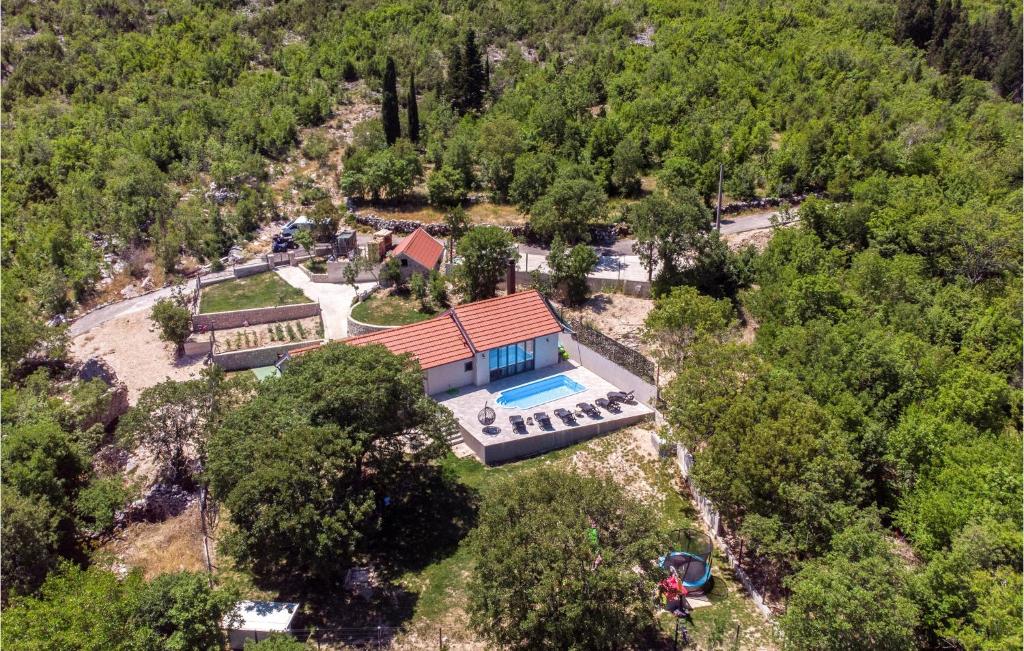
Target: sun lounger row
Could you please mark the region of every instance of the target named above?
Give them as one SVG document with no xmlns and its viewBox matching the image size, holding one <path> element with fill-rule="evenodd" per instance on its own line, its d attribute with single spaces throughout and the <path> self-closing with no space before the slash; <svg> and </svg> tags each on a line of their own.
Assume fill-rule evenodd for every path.
<svg viewBox="0 0 1024 651">
<path fill-rule="evenodd" d="M 596 405 L 585 402 L 577 403 L 576 407 L 587 416 L 594 419 L 601 419 L 602 417 L 599 407 L 613 414 L 621 413 L 620 403 L 634 403 L 633 393 L 610 392 L 607 398 L 599 398 L 594 401 Z M 553 409 L 553 414 L 569 427 L 579 424 L 573 411 L 563 408 Z M 546 412 L 535 412 L 531 417 L 541 429 L 550 431 L 554 429 L 550 418 Z M 520 415 L 510 415 L 509 420 L 515 433 L 527 434 L 527 421 Z"/>
</svg>

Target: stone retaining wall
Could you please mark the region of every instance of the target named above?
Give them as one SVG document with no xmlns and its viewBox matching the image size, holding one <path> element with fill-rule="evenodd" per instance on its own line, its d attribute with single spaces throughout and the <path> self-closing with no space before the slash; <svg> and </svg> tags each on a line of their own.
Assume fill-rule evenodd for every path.
<svg viewBox="0 0 1024 651">
<path fill-rule="evenodd" d="M 183 346 L 184 350 L 184 355 L 190 357 L 200 355 L 209 355 L 212 351 L 212 342 L 208 337 L 207 339 L 186 341 Z"/>
<path fill-rule="evenodd" d="M 286 353 L 295 349 L 321 343 L 318 338 L 309 340 L 256 348 L 213 354 L 212 361 L 227 371 L 243 370 L 273 365 Z"/>
<path fill-rule="evenodd" d="M 385 229 L 398 233 L 407 234 L 421 227 L 434 237 L 446 237 L 449 233 L 449 227 L 443 223 L 423 223 L 413 220 L 389 219 L 380 217 L 372 213 L 362 213 L 354 212 L 356 222 L 376 230 Z M 732 214 L 752 210 L 774 208 L 786 203 L 796 206 L 810 196 L 801 194 L 787 197 L 769 197 L 747 201 L 731 202 L 722 206 L 722 214 Z M 629 236 L 629 229 L 625 223 L 616 224 L 599 224 L 591 226 L 591 244 L 604 245 L 614 243 L 617 237 Z M 500 227 L 515 236 L 530 239 L 531 235 L 528 224 L 521 225 L 506 225 Z"/>
<path fill-rule="evenodd" d="M 636 399 L 640 402 L 657 409 L 658 403 L 658 390 L 654 384 L 613 360 L 606 357 L 601 352 L 590 347 L 567 333 L 559 333 L 559 342 L 564 348 L 571 359 L 621 389 L 627 391 L 633 391 Z"/>
<path fill-rule="evenodd" d="M 568 318 L 562 318 L 575 333 L 577 340 L 607 359 L 624 368 L 650 385 L 654 385 L 657 373 L 657 368 L 654 362 L 637 351 L 595 329 L 588 326 L 578 319 Z"/>
<path fill-rule="evenodd" d="M 355 336 L 369 334 L 393 329 L 401 326 L 388 326 L 364 323 L 353 319 L 350 314 L 347 318 L 348 336 Z"/>
<path fill-rule="evenodd" d="M 193 332 L 206 332 L 214 330 L 240 327 L 305 318 L 319 315 L 321 312 L 319 303 L 303 303 L 297 304 L 213 313 L 197 314 L 192 316 L 192 326 Z"/>
</svg>

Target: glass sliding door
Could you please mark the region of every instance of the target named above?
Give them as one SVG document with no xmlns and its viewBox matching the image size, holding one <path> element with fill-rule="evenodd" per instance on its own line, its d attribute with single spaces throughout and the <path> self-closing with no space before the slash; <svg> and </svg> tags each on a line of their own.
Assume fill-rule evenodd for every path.
<svg viewBox="0 0 1024 651">
<path fill-rule="evenodd" d="M 534 369 L 534 341 L 533 339 L 492 349 L 488 353 L 490 379 L 495 380 Z"/>
</svg>

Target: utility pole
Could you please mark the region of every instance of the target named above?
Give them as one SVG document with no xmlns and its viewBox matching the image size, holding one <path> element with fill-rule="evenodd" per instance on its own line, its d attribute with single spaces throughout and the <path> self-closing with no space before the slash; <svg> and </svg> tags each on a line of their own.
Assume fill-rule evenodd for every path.
<svg viewBox="0 0 1024 651">
<path fill-rule="evenodd" d="M 721 222 L 721 212 L 723 196 L 722 186 L 723 180 L 724 165 L 720 163 L 718 186 L 718 197 L 716 213 L 716 230 L 720 232 Z"/>
</svg>

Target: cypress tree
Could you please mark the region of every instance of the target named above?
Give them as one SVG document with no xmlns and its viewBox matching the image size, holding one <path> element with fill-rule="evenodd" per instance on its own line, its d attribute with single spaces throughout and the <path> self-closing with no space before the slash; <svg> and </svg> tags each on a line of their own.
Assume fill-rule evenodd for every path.
<svg viewBox="0 0 1024 651">
<path fill-rule="evenodd" d="M 401 135 L 401 128 L 399 118 L 399 105 L 396 85 L 397 83 L 395 65 L 393 59 L 389 56 L 386 61 L 386 66 L 383 78 L 382 93 L 382 118 L 384 134 L 388 145 L 393 144 Z"/>
<path fill-rule="evenodd" d="M 409 136 L 410 141 L 414 143 L 418 142 L 419 138 L 419 126 L 418 109 L 416 96 L 415 75 L 413 71 L 410 74 L 409 88 L 407 102 L 407 116 Z"/>
<path fill-rule="evenodd" d="M 489 58 L 485 56 L 484 59 L 484 84 L 483 93 L 485 97 L 490 96 L 490 82 L 491 72 L 490 67 Z"/>
<path fill-rule="evenodd" d="M 462 53 L 458 45 L 454 44 L 451 49 L 448 62 L 447 87 L 446 93 L 448 100 L 451 105 L 461 116 L 465 111 L 465 103 L 464 99 L 466 72 L 463 64 Z"/>
<path fill-rule="evenodd" d="M 466 35 L 464 53 L 465 83 L 464 99 L 466 110 L 476 110 L 482 108 L 485 86 L 485 75 L 480 53 L 475 38 L 474 30 L 469 30 Z"/>
</svg>

